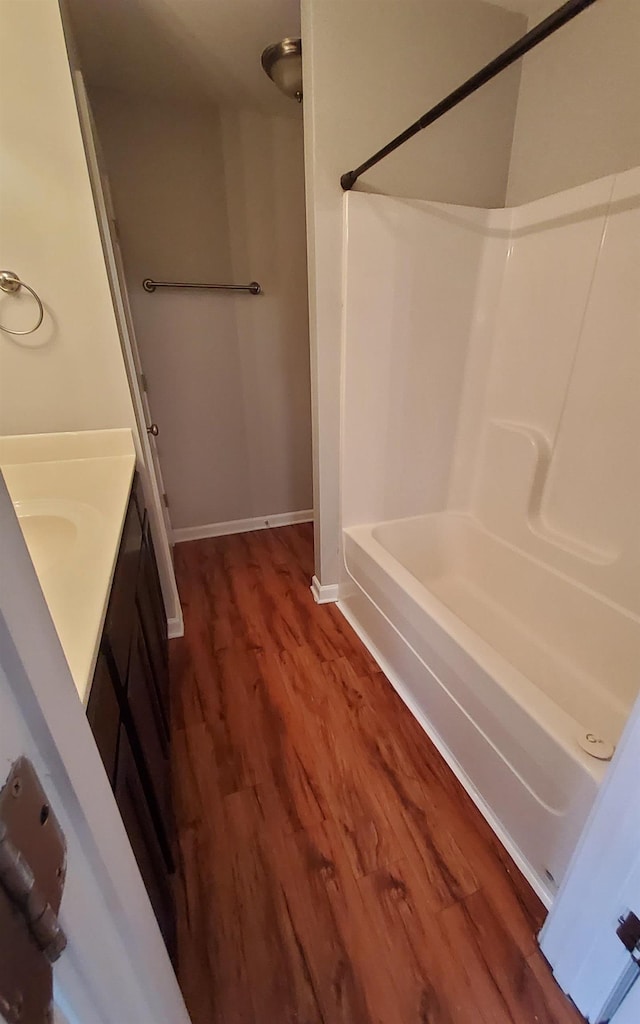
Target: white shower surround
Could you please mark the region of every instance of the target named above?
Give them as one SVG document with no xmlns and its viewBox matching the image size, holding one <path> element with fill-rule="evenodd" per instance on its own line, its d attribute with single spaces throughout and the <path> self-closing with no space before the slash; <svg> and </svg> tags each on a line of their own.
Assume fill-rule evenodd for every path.
<svg viewBox="0 0 640 1024">
<path fill-rule="evenodd" d="M 615 744 L 639 689 L 640 676 L 640 169 L 634 169 L 514 209 L 484 210 L 355 193 L 346 198 L 347 219 L 342 478 L 345 569 L 340 604 L 547 904 L 562 876 L 606 767 L 580 749 L 577 736 L 592 731 Z"/>
</svg>

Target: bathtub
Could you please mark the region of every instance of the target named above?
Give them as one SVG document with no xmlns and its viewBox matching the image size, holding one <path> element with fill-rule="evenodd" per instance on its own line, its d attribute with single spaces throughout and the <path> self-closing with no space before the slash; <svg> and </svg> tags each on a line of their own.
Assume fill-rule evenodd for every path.
<svg viewBox="0 0 640 1024">
<path fill-rule="evenodd" d="M 607 767 L 605 762 L 585 753 L 580 744 L 588 734 L 603 741 L 596 745 L 599 752 L 615 745 L 629 710 L 611 696 L 604 684 L 607 672 L 630 671 L 638 655 L 639 623 L 633 616 L 566 576 L 493 535 L 472 517 L 446 511 L 414 518 L 344 529 L 344 559 L 350 582 L 339 605 L 548 907 L 551 903 Z"/>
</svg>

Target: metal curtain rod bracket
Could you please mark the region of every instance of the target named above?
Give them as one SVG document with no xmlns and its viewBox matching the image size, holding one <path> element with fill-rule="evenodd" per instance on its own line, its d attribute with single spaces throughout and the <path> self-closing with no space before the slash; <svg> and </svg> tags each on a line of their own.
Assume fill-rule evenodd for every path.
<svg viewBox="0 0 640 1024">
<path fill-rule="evenodd" d="M 362 174 L 398 148 L 419 132 L 433 123 L 458 104 L 531 50 L 588 7 L 597 0 L 569 0 L 527 33 L 519 40 L 475 74 L 427 112 L 422 117 L 358 167 L 342 175 L 340 181 L 343 190 L 349 191 Z"/>
<path fill-rule="evenodd" d="M 145 291 L 152 293 L 158 288 L 210 289 L 214 290 L 237 291 L 245 291 L 255 295 L 261 294 L 262 290 L 259 282 L 253 281 L 248 284 L 233 285 L 198 283 L 188 283 L 157 281 L 148 278 L 143 280 L 142 284 Z"/>
</svg>

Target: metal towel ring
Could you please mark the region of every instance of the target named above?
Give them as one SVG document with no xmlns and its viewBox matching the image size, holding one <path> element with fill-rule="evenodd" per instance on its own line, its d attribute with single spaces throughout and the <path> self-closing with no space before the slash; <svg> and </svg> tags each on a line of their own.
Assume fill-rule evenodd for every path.
<svg viewBox="0 0 640 1024">
<path fill-rule="evenodd" d="M 35 299 L 37 303 L 39 311 L 38 320 L 34 327 L 27 330 L 18 331 L 9 329 L 0 324 L 0 330 L 13 335 L 28 335 L 35 332 L 39 328 L 42 323 L 44 315 L 44 311 L 42 302 L 34 289 L 24 282 L 12 271 L 5 270 L 0 272 L 0 289 L 7 294 L 13 294 L 19 292 L 20 288 L 25 288 Z"/>
</svg>

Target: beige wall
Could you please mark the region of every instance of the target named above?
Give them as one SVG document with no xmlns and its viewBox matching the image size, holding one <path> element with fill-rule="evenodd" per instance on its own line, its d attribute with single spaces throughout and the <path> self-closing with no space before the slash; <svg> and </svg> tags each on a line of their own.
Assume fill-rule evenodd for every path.
<svg viewBox="0 0 640 1024">
<path fill-rule="evenodd" d="M 312 0 L 314 67 L 319 100 L 314 106 L 318 143 L 323 142 L 323 162 L 333 182 L 338 182 L 341 173 L 358 165 L 515 40 L 526 28 L 525 17 L 477 0 Z M 516 65 L 362 176 L 355 189 L 379 193 L 487 207 L 504 205 L 518 92 L 519 69 Z"/>
<path fill-rule="evenodd" d="M 507 199 L 509 205 L 516 205 L 584 183 L 640 164 L 640 3 L 636 0 L 600 0 L 524 59 L 523 64 Z M 531 23 L 536 23 L 558 4 L 555 0 L 544 0 L 532 14 Z"/>
<path fill-rule="evenodd" d="M 214 107 L 126 97 L 99 89 L 91 97 L 112 188 L 129 289 L 153 416 L 160 426 L 159 449 L 173 526 L 178 529 L 312 508 L 308 328 L 306 278 L 302 128 L 299 118 L 271 117 L 246 111 L 217 111 Z M 144 277 L 166 280 L 225 282 L 260 281 L 264 296 L 170 290 L 147 294 L 140 287 Z"/>
<path fill-rule="evenodd" d="M 0 266 L 13 270 L 39 293 L 46 307 L 45 322 L 35 334 L 20 339 L 0 332 L 0 433 L 44 432 L 134 425 L 134 415 L 119 341 L 84 154 L 58 6 L 55 0 L 3 0 L 0 44 Z M 30 297 L 1 296 L 0 320 L 19 330 L 33 322 L 34 306 Z"/>
<path fill-rule="evenodd" d="M 317 397 L 314 413 L 314 469 L 316 502 L 322 524 L 316 522 L 316 573 L 322 585 L 336 584 L 339 573 L 339 464 L 341 352 L 342 228 L 343 195 L 339 185 L 340 174 L 360 163 L 523 33 L 527 19 L 498 7 L 473 0 L 302 0 L 302 31 L 305 60 L 304 75 L 305 150 L 309 244 L 312 369 Z M 482 206 L 504 205 L 520 70 L 514 68 L 364 176 L 358 187 L 390 194 Z"/>
</svg>

